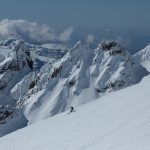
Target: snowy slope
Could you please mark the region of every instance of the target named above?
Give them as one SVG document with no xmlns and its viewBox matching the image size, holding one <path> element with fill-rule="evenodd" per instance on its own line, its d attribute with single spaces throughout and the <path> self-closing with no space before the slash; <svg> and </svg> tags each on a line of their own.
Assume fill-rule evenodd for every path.
<svg viewBox="0 0 150 150">
<path fill-rule="evenodd" d="M 149 88 L 150 80 L 150 76 L 147 76 L 138 84 L 116 92 L 111 93 L 87 104 L 76 107 L 76 111 L 69 115 L 65 112 L 48 119 L 35 124 L 29 126 L 23 129 L 19 130 L 0 139 L 1 149 L 6 150 L 46 150 L 52 149 L 53 150 L 100 150 L 98 149 L 105 150 L 150 150 L 150 116 L 150 101 L 149 99 L 150 95 Z"/>
<path fill-rule="evenodd" d="M 119 90 L 126 87 L 133 85 L 139 82 L 142 78 L 148 74 L 145 68 L 144 68 L 139 64 L 135 62 L 132 56 L 119 45 L 113 41 L 108 41 L 99 45 L 96 50 L 90 49 L 88 46 L 81 42 L 78 42 L 63 58 L 59 60 L 51 66 L 44 66 L 41 71 L 37 74 L 28 76 L 14 87 L 11 92 L 14 98 L 19 101 L 24 108 L 24 112 L 26 117 L 29 121 L 31 123 L 50 117 L 66 110 L 72 105 L 76 106 L 82 104 L 86 103 L 95 99 L 109 92 Z M 20 100 L 20 95 L 22 96 Z"/>
<path fill-rule="evenodd" d="M 141 63 L 149 72 L 150 70 L 150 45 L 149 45 L 143 49 L 142 50 L 138 52 L 134 55 L 135 59 L 137 59 L 137 61 Z"/>
</svg>

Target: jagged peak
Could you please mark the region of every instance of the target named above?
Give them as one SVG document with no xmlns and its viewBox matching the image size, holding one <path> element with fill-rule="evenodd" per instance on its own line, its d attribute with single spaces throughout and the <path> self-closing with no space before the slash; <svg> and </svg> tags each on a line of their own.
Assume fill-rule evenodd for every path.
<svg viewBox="0 0 150 150">
<path fill-rule="evenodd" d="M 101 50 L 103 52 L 109 52 L 110 55 L 115 55 L 113 56 L 120 55 L 125 55 L 129 52 L 125 51 L 125 50 L 122 46 L 115 41 L 113 40 L 108 40 L 104 41 L 98 45 L 97 51 Z"/>
<path fill-rule="evenodd" d="M 78 41 L 73 48 L 70 49 L 66 54 L 66 55 L 59 60 L 57 61 L 61 62 L 65 62 L 69 59 L 70 61 L 75 60 L 79 60 L 81 58 L 83 59 L 88 57 L 89 55 L 93 55 L 93 53 L 94 51 L 90 49 L 90 47 L 85 43 L 81 41 Z M 57 62 L 56 63 L 57 65 Z"/>
<path fill-rule="evenodd" d="M 100 45 L 99 43 L 99 47 L 101 47 L 103 49 L 109 50 L 114 47 L 119 45 L 116 41 L 112 40 L 105 40 L 107 41 L 103 41 Z"/>
</svg>

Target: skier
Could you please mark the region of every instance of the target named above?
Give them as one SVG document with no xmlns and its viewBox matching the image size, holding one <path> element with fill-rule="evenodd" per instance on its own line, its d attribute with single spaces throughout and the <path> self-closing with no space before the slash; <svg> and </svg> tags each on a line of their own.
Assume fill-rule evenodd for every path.
<svg viewBox="0 0 150 150">
<path fill-rule="evenodd" d="M 69 114 L 75 111 L 73 106 L 70 107 L 70 112 L 67 114 Z"/>
<path fill-rule="evenodd" d="M 70 113 L 74 111 L 74 107 L 72 105 L 70 108 Z"/>
</svg>

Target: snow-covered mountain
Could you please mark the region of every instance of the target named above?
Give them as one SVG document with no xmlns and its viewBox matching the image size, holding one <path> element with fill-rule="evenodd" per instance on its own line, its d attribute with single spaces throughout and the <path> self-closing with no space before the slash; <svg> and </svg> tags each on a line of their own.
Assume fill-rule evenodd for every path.
<svg viewBox="0 0 150 150">
<path fill-rule="evenodd" d="M 35 124 L 29 126 L 23 129 L 17 131 L 4 137 L 0 138 L 0 143 L 1 149 L 6 150 L 35 150 L 50 150 L 48 149 L 57 150 L 100 150 L 150 150 L 150 117 L 150 99 L 149 101 L 150 94 L 149 90 L 150 76 L 147 76 L 138 84 L 116 92 L 113 92 L 110 94 L 100 98 L 87 104 L 76 107 L 76 111 L 69 115 L 65 112 Z"/>
<path fill-rule="evenodd" d="M 23 127 L 27 125 L 27 121 L 22 111 L 18 106 L 18 102 L 21 97 L 21 91 L 19 99 L 14 99 L 12 95 L 11 96 L 11 91 L 15 86 L 17 84 L 24 79 L 26 75 L 31 74 L 36 74 L 45 63 L 49 62 L 49 64 L 58 59 L 62 57 L 66 52 L 61 52 L 57 51 L 57 52 L 50 49 L 46 49 L 47 53 L 46 55 L 42 55 L 40 52 L 45 50 L 45 49 L 41 47 L 36 45 L 32 45 L 19 40 L 12 39 L 8 39 L 8 40 L 0 42 L 0 95 L 0 117 L 0 129 L 0 136 L 13 131 L 19 128 Z M 15 110 L 10 113 L 4 108 L 8 108 L 13 110 Z"/>
<path fill-rule="evenodd" d="M 20 81 L 21 81 L 23 77 L 33 70 L 33 62 L 31 58 L 30 53 L 27 48 L 25 44 L 21 41 L 11 39 L 8 40 L 3 42 L 1 42 L 0 51 L 0 100 L 0 136 L 7 134 L 15 130 L 23 127 L 27 125 L 27 121 L 23 114 L 22 110 L 17 110 L 16 107 L 16 103 L 17 101 L 12 97 L 11 92 L 12 88 Z"/>
<path fill-rule="evenodd" d="M 63 49 L 61 50 L 44 48 L 41 46 L 29 44 L 18 40 L 10 39 L 1 43 L 0 50 L 0 57 L 1 61 L 0 66 L 1 70 L 0 75 L 1 90 L 0 91 L 0 103 L 4 108 L 8 105 L 13 111 L 13 116 L 11 112 L 7 115 L 2 115 L 3 116 L 1 121 L 5 123 L 0 128 L 0 135 L 3 135 L 25 126 L 28 124 L 34 123 L 62 112 L 68 109 L 71 105 L 76 106 L 92 101 L 110 92 L 119 90 L 132 85 L 139 83 L 144 76 L 148 75 L 148 71 L 138 63 L 134 59 L 127 51 L 114 41 L 107 41 L 100 44 L 96 49 L 92 49 L 87 45 L 82 42 L 78 42 L 75 46 L 68 51 L 68 49 Z M 18 122 L 17 127 L 12 126 L 16 121 Z M 5 114 L 5 108 L 2 112 Z"/>
<path fill-rule="evenodd" d="M 143 49 L 135 54 L 134 56 L 136 60 L 142 64 L 149 72 L 150 70 L 150 45 L 149 45 Z"/>
<path fill-rule="evenodd" d="M 13 88 L 11 92 L 14 99 L 18 100 L 18 106 L 23 106 L 23 110 L 26 117 L 29 121 L 31 123 L 44 119 L 57 114 L 66 110 L 72 105 L 76 106 L 82 104 L 86 103 L 95 99 L 109 92 L 118 90 L 135 84 L 141 81 L 142 78 L 148 74 L 147 70 L 135 61 L 132 56 L 119 45 L 113 41 L 108 41 L 100 44 L 96 50 L 90 49 L 88 46 L 81 42 L 79 42 L 63 57 L 52 65 L 44 65 L 41 69 L 39 73 L 33 74 L 29 74 L 20 82 Z"/>
<path fill-rule="evenodd" d="M 26 51 L 26 48 L 22 41 L 15 41 L 8 46 L 1 46 L 0 49 L 0 71 L 0 104 L 10 104 L 14 106 L 15 104 L 15 102 L 13 98 L 10 93 L 11 90 L 15 85 L 20 80 L 33 69 L 33 62 L 30 56 L 30 52 Z"/>
<path fill-rule="evenodd" d="M 61 50 L 58 51 L 50 49 L 35 45 L 32 45 L 19 40 L 11 39 L 9 39 L 5 41 L 1 41 L 0 52 L 0 104 L 10 104 L 14 106 L 15 104 L 15 100 L 10 93 L 11 93 L 12 88 L 25 77 L 25 75 L 37 73 L 44 64 L 48 63 L 50 64 L 58 59 L 62 57 L 66 54 L 66 50 L 61 51 Z"/>
</svg>

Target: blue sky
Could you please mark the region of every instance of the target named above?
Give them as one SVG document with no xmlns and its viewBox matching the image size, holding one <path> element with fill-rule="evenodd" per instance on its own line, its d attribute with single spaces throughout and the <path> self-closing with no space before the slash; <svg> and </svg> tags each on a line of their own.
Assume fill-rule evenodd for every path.
<svg viewBox="0 0 150 150">
<path fill-rule="evenodd" d="M 25 19 L 30 21 L 34 21 L 42 24 L 44 23 L 49 25 L 53 27 L 66 26 L 78 26 L 99 27 L 108 27 L 126 29 L 126 28 L 135 29 L 145 29 L 143 30 L 149 29 L 150 25 L 150 21 L 149 17 L 150 11 L 150 0 L 0 0 L 0 18 L 1 20 L 6 18 L 11 19 Z"/>
<path fill-rule="evenodd" d="M 41 43 L 50 42 L 70 42 L 73 44 L 79 40 L 86 40 L 87 37 L 93 37 L 99 42 L 104 39 L 111 39 L 119 41 L 121 44 L 133 53 L 145 47 L 150 41 L 150 21 L 149 17 L 150 13 L 150 0 L 0 0 L 0 41 L 10 37 L 19 38 L 20 37 L 29 42 Z M 23 19 L 26 20 L 21 22 L 16 19 Z M 38 24 L 35 25 L 31 22 L 35 22 Z M 47 24 L 46 28 L 43 24 Z M 7 18 L 9 20 L 3 20 Z"/>
</svg>

